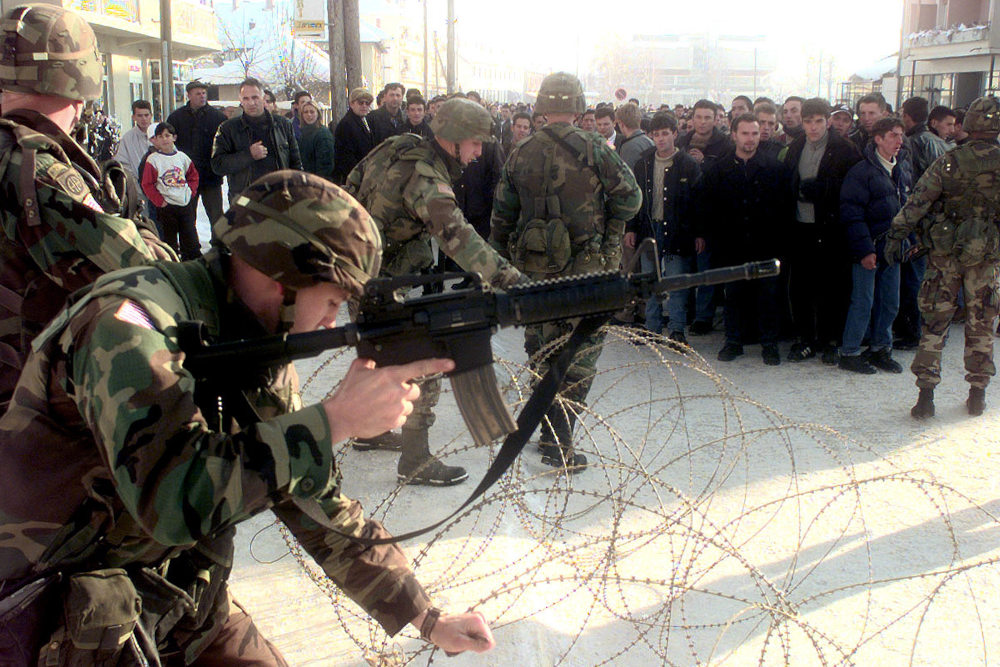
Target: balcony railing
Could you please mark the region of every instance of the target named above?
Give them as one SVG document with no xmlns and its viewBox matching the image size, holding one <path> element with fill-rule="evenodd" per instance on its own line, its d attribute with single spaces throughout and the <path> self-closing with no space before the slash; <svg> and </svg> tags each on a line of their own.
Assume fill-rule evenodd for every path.
<svg viewBox="0 0 1000 667">
<path fill-rule="evenodd" d="M 907 35 L 907 44 L 910 48 L 919 47 L 945 45 L 959 43 L 982 41 L 988 39 L 990 26 L 989 24 L 970 26 L 960 25 L 952 28 L 927 30 Z"/>
<path fill-rule="evenodd" d="M 73 9 L 89 12 L 122 20 L 133 23 L 139 23 L 139 17 L 138 0 L 68 0 L 66 6 Z"/>
</svg>

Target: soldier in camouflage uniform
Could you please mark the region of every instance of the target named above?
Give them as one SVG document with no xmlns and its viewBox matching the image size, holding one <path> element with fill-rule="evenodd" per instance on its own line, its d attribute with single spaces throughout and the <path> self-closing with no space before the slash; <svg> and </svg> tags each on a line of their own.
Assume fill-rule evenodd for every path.
<svg viewBox="0 0 1000 667">
<path fill-rule="evenodd" d="M 173 254 L 159 243 L 152 226 L 141 231 L 132 220 L 116 215 L 124 210 L 121 193 L 80 145 L 69 136 L 83 111 L 85 101 L 100 96 L 103 70 L 94 32 L 82 18 L 61 6 L 42 4 L 12 9 L 3 19 L 4 48 L 0 60 L 0 84 L 4 114 L 0 121 L 0 294 L 0 409 L 6 406 L 33 338 L 63 305 L 68 294 L 106 272 L 125 267 L 141 265 Z"/>
<path fill-rule="evenodd" d="M 482 106 L 463 98 L 455 98 L 444 103 L 431 122 L 435 138 L 425 139 L 411 133 L 388 139 L 361 161 L 348 176 L 346 189 L 372 214 L 385 242 L 382 276 L 397 276 L 419 273 L 433 264 L 434 259 L 429 241 L 432 236 L 438 241 L 442 251 L 466 271 L 479 272 L 484 279 L 499 287 L 505 287 L 521 280 L 521 274 L 491 248 L 467 221 L 457 203 L 453 187 L 461 177 L 463 167 L 480 156 L 483 142 L 493 141 L 491 117 Z M 440 394 L 440 379 L 432 379 L 421 384 L 422 396 L 402 433 L 402 453 L 398 466 L 398 478 L 405 483 L 443 485 L 459 483 L 468 477 L 466 471 L 459 467 L 445 465 L 430 455 L 427 433 L 434 422 L 433 408 Z"/>
<path fill-rule="evenodd" d="M 546 126 L 513 149 L 504 167 L 494 203 L 490 243 L 533 280 L 596 271 L 618 269 L 625 223 L 639 211 L 642 196 L 631 171 L 597 134 L 586 132 L 573 126 L 574 119 L 585 111 L 585 100 L 579 79 L 567 73 L 555 73 L 542 80 L 535 110 L 547 118 Z M 557 405 L 550 409 L 543 425 L 540 443 L 544 462 L 555 467 L 566 466 L 574 472 L 586 467 L 586 456 L 573 452 L 572 435 L 575 412 Z M 604 336 L 599 332 L 584 343 L 570 368 L 560 392 L 562 398 L 584 404 L 594 375 Z M 573 329 L 573 321 L 527 326 L 525 336 L 525 348 L 539 374 L 544 374 L 552 357 L 551 343 Z"/>
<path fill-rule="evenodd" d="M 234 525 L 266 509 L 272 509 L 329 577 L 392 635 L 411 622 L 434 643 L 450 651 L 492 648 L 492 635 L 480 614 L 439 615 L 396 545 L 364 547 L 347 536 L 387 537 L 379 522 L 364 518 L 359 504 L 342 495 L 332 444 L 401 425 L 420 391 L 409 380 L 428 373 L 448 372 L 451 361 L 436 359 L 377 369 L 370 360 L 356 360 L 331 398 L 302 410 L 284 368 L 245 394 L 263 420 L 240 429 L 218 429 L 218 400 L 197 393 L 195 379 L 182 366 L 177 324 L 184 320 L 202 320 L 215 341 L 334 326 L 338 308 L 378 272 L 381 243 L 371 217 L 334 184 L 302 172 L 281 171 L 259 179 L 214 226 L 221 245 L 203 258 L 184 263 L 161 262 L 100 277 L 88 291 L 81 291 L 37 338 L 9 411 L 0 419 L 0 592 L 55 571 L 72 576 L 11 619 L 0 614 L 0 664 L 139 664 L 133 653 L 157 653 L 164 664 L 281 665 L 286 663 L 230 597 L 226 583 L 233 556 Z M 30 654 L 17 661 L 14 641 Z"/>
<path fill-rule="evenodd" d="M 934 416 L 933 393 L 940 380 L 941 355 L 958 301 L 960 290 L 964 289 L 966 308 L 964 361 L 970 389 L 966 404 L 969 415 L 981 415 L 985 408 L 985 390 L 996 370 L 993 360 L 993 326 L 998 313 L 998 267 L 1000 263 L 1000 147 L 996 142 L 1000 129 L 1000 103 L 992 96 L 975 99 L 966 115 L 965 129 L 971 133 L 969 141 L 938 158 L 924 173 L 906 204 L 893 221 L 885 251 L 886 259 L 899 261 L 903 240 L 915 230 L 921 247 L 929 249 L 928 266 L 918 297 L 924 323 L 918 350 L 911 366 L 920 396 L 910 415 L 918 419 Z"/>
</svg>

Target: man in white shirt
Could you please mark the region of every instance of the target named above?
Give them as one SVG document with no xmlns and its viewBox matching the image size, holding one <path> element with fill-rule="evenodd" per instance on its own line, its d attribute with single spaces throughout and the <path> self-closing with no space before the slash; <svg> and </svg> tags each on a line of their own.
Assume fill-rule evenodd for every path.
<svg viewBox="0 0 1000 667">
<path fill-rule="evenodd" d="M 132 103 L 132 118 L 134 126 L 122 135 L 119 145 L 114 157 L 124 165 L 137 179 L 141 178 L 138 169 L 140 162 L 152 146 L 150 142 L 148 132 L 153 120 L 152 109 L 150 102 L 143 100 L 137 100 Z"/>
</svg>

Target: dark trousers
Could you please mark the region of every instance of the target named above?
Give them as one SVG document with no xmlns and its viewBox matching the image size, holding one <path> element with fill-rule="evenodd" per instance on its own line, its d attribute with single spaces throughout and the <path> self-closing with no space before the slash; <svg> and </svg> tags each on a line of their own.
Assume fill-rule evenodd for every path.
<svg viewBox="0 0 1000 667">
<path fill-rule="evenodd" d="M 756 323 L 761 345 L 773 345 L 777 344 L 780 327 L 779 282 L 777 276 L 761 279 L 728 283 L 724 287 L 725 293 L 724 312 L 726 344 L 742 345 L 745 334 L 753 329 L 750 313 L 756 312 Z"/>
<path fill-rule="evenodd" d="M 844 249 L 822 238 L 817 225 L 797 223 L 793 250 L 789 254 L 789 295 L 795 332 L 799 341 L 815 348 L 839 343 L 845 324 L 852 286 L 851 265 L 847 260 Z"/>
<path fill-rule="evenodd" d="M 199 184 L 198 190 L 192 210 L 196 214 L 197 200 L 200 199 L 208 217 L 210 226 L 214 224 L 223 214 L 222 193 L 222 188 L 221 183 L 212 185 Z"/>
<path fill-rule="evenodd" d="M 923 256 L 900 265 L 900 289 L 899 310 L 895 325 L 896 334 L 901 338 L 908 339 L 919 339 L 921 332 L 921 315 L 918 300 L 919 291 L 925 275 L 927 264 L 927 257 Z"/>
<path fill-rule="evenodd" d="M 193 198 L 186 206 L 167 204 L 157 210 L 157 219 L 163 235 L 162 240 L 178 252 L 182 260 L 196 259 L 201 256 L 201 249 L 196 227 L 196 203 Z"/>
</svg>

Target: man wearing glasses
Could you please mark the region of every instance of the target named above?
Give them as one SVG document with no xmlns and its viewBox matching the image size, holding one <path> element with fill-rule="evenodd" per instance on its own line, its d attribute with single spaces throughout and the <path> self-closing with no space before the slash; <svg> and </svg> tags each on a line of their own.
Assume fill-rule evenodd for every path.
<svg viewBox="0 0 1000 667">
<path fill-rule="evenodd" d="M 366 117 L 370 110 L 374 98 L 366 88 L 354 88 L 349 95 L 349 109 L 332 130 L 334 135 L 335 147 L 333 177 L 334 182 L 340 185 L 344 184 L 349 173 L 375 146 L 374 138 Z"/>
</svg>

